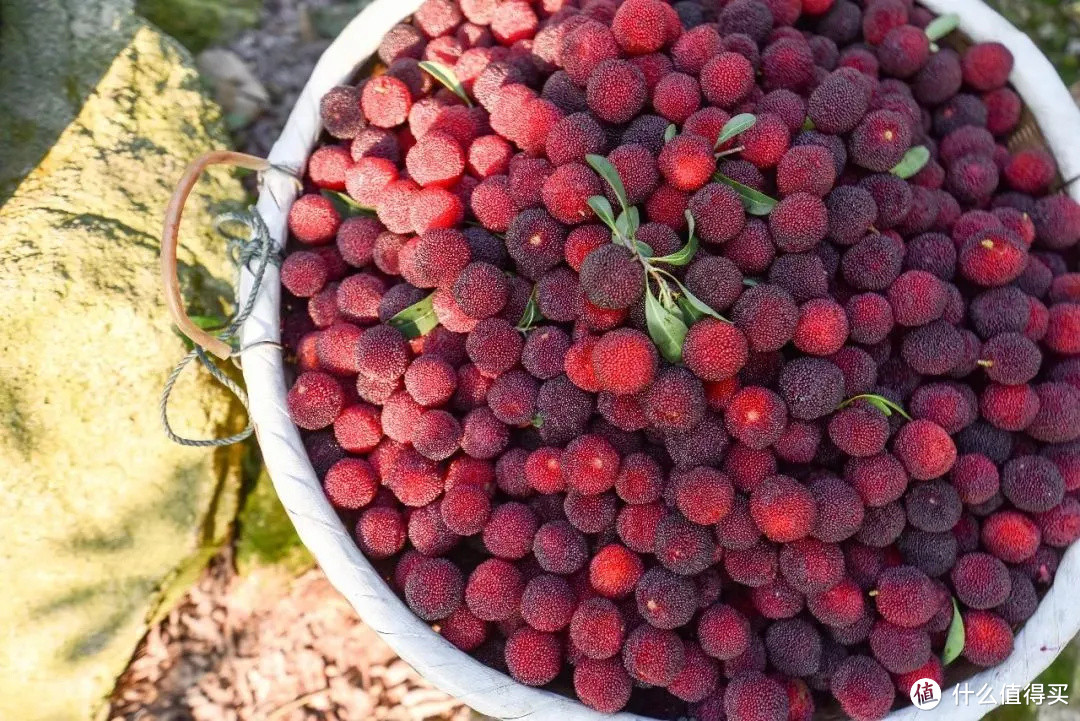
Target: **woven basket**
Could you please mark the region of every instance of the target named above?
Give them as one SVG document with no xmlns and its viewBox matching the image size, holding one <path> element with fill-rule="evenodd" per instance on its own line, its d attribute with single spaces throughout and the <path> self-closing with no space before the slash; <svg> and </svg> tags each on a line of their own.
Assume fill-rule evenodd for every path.
<svg viewBox="0 0 1080 721">
<path fill-rule="evenodd" d="M 409 664 L 436 686 L 483 714 L 504 719 L 645 719 L 627 712 L 609 716 L 589 710 L 574 699 L 520 684 L 459 651 L 412 614 L 358 549 L 350 529 L 345 528 L 325 497 L 286 407 L 285 371 L 281 351 L 260 341 L 279 341 L 281 295 L 277 271 L 271 268 L 260 290 L 254 312 L 242 328 L 241 347 L 245 347 L 243 371 L 251 402 L 251 414 L 266 465 L 278 494 L 301 538 L 332 582 L 370 626 Z M 1010 81 L 1024 100 L 1064 178 L 1080 176 L 1080 113 L 1052 65 L 1026 36 L 979 0 L 922 0 L 934 12 L 959 14 L 961 32 L 974 41 L 998 40 L 1010 48 L 1017 62 Z M 417 9 L 421 0 L 375 0 L 347 27 L 321 58 L 268 159 L 272 164 L 301 171 L 320 134 L 319 100 L 331 87 L 352 81 L 358 68 L 374 54 L 385 32 Z M 1016 636 L 1014 653 L 1003 664 L 966 679 L 972 689 L 991 685 L 998 699 L 1005 684 L 1027 686 L 1080 630 L 1080 543 L 1065 553 L 1054 583 L 1034 615 Z M 268 174 L 257 207 L 275 240 L 283 246 L 287 238 L 287 215 L 298 189 L 280 174 Z M 972 721 L 992 708 L 975 704 L 955 706 L 947 687 L 941 705 L 929 712 L 907 707 L 889 715 L 890 721 L 929 720 Z M 252 277 L 242 277 L 241 302 L 250 294 Z M 1068 191 L 1080 201 L 1080 186 L 1073 184 Z"/>
</svg>

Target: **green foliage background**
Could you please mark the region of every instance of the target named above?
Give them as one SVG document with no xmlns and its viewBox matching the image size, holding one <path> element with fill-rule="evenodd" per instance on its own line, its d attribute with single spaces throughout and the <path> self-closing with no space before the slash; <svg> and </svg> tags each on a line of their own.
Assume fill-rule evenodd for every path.
<svg viewBox="0 0 1080 721">
<path fill-rule="evenodd" d="M 1026 32 L 1049 57 L 1068 85 L 1076 82 L 1080 73 L 1080 0 L 987 0 L 987 3 L 999 11 L 1015 25 Z"/>
<path fill-rule="evenodd" d="M 177 39 L 193 52 L 197 53 L 216 43 L 222 42 L 244 29 L 254 26 L 258 22 L 263 0 L 135 0 L 138 13 Z"/>
</svg>

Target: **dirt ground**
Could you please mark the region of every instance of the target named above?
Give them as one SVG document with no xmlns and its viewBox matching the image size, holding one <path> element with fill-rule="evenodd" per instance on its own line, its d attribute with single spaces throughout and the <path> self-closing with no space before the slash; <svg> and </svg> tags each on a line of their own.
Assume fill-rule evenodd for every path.
<svg viewBox="0 0 1080 721">
<path fill-rule="evenodd" d="M 352 609 L 316 568 L 292 580 L 272 568 L 241 577 L 234 574 L 229 557 L 218 557 L 198 583 L 164 621 L 149 631 L 117 686 L 108 719 L 115 721 L 355 721 L 362 719 L 467 721 L 471 711 L 429 685 L 393 653 L 374 631 L 358 620 Z"/>
</svg>

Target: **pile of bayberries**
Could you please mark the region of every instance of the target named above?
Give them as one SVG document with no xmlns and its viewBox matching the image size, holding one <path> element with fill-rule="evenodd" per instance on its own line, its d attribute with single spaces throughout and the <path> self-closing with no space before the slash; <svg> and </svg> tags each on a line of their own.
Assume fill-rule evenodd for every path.
<svg viewBox="0 0 1080 721">
<path fill-rule="evenodd" d="M 429 0 L 383 39 L 375 74 L 329 92 L 321 104 L 326 141 L 310 156 L 304 193 L 288 216 L 292 241 L 280 275 L 285 288 L 284 335 L 297 369 L 287 402 L 329 499 L 411 609 L 453 644 L 527 685 L 567 688 L 594 710 L 741 721 L 805 719 L 832 696 L 857 721 L 882 718 L 920 677 L 943 682 L 943 667 L 956 658 L 991 667 L 1011 654 L 1014 630 L 1032 615 L 1066 547 L 1080 536 L 1080 277 L 1076 271 L 1080 207 L 1063 193 L 1053 158 L 1041 148 L 1006 149 L 1023 109 L 1007 82 L 1014 61 L 1004 46 L 986 42 L 958 52 L 954 17 L 937 18 L 908 0 L 623 0 Z"/>
</svg>

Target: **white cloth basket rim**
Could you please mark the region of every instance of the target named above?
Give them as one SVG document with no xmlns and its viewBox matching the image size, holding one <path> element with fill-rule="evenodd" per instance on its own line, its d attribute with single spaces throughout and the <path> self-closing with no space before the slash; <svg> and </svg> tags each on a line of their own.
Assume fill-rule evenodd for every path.
<svg viewBox="0 0 1080 721">
<path fill-rule="evenodd" d="M 250 399 L 250 411 L 265 462 L 278 495 L 302 539 L 330 580 L 369 625 L 408 663 L 433 684 L 483 714 L 502 719 L 611 719 L 647 721 L 646 717 L 628 713 L 605 716 L 568 697 L 519 684 L 455 648 L 411 613 L 365 558 L 325 498 L 297 430 L 288 416 L 282 355 L 277 348 L 258 342 L 280 340 L 280 289 L 278 272 L 269 268 L 253 313 L 242 328 L 243 372 Z M 961 16 L 960 30 L 975 41 L 997 40 L 1010 47 L 1017 65 L 1010 79 L 1037 120 L 1064 178 L 1080 176 L 1080 113 L 1053 66 L 1027 37 L 979 0 L 922 0 L 922 4 L 937 13 L 953 12 Z M 374 0 L 350 23 L 320 59 L 269 158 L 272 164 L 301 171 L 320 134 L 319 101 L 328 89 L 349 80 L 361 64 L 374 54 L 384 33 L 418 7 L 421 0 Z M 967 681 L 974 690 L 988 683 L 998 699 L 1005 684 L 1027 686 L 1080 630 L 1080 608 L 1075 599 L 1080 589 L 1080 544 L 1075 544 L 1064 556 L 1055 581 L 1036 612 L 1017 635 L 1014 652 L 1002 665 L 983 671 Z M 279 246 L 287 240 L 287 212 L 297 195 L 297 187 L 281 174 L 267 174 L 257 207 Z M 946 688 L 944 701 L 931 712 L 909 706 L 890 713 L 888 721 L 975 721 L 993 708 L 973 704 L 956 708 Z M 241 281 L 241 305 L 251 292 L 251 274 L 245 272 Z M 1068 192 L 1080 201 L 1080 188 L 1074 183 Z"/>
</svg>

